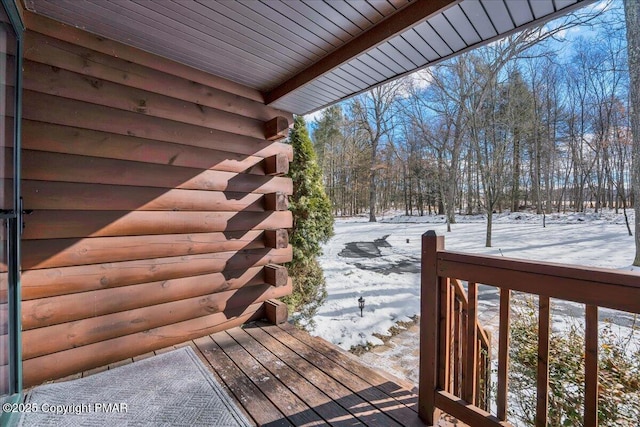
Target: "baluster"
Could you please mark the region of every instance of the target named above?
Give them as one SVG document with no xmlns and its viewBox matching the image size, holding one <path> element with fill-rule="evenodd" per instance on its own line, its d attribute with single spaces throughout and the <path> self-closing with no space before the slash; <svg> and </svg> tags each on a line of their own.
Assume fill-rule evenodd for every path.
<svg viewBox="0 0 640 427">
<path fill-rule="evenodd" d="M 461 396 L 460 381 L 461 367 L 460 352 L 461 344 L 460 346 L 461 334 L 461 306 L 460 299 L 456 296 L 454 304 L 454 326 L 453 326 L 455 334 L 453 344 L 454 359 L 453 374 L 453 394 L 457 396 Z"/>
<path fill-rule="evenodd" d="M 598 423 L 598 307 L 593 305 L 586 305 L 586 311 L 585 315 L 586 319 L 585 342 L 585 394 L 584 417 L 584 423 L 585 427 L 597 427 Z"/>
<path fill-rule="evenodd" d="M 439 336 L 440 340 L 439 345 L 440 349 L 438 362 L 439 368 L 439 375 L 438 384 L 440 388 L 446 391 L 450 391 L 450 366 L 451 344 L 450 334 L 451 328 L 451 311 L 450 307 L 451 303 L 451 289 L 448 278 L 439 278 L 440 288 L 440 327 Z"/>
<path fill-rule="evenodd" d="M 466 341 L 467 351 L 464 369 L 464 388 L 463 399 L 469 403 L 474 404 L 476 394 L 477 344 L 478 339 L 477 328 L 477 284 L 469 281 L 468 286 L 468 300 L 467 331 Z"/>
<path fill-rule="evenodd" d="M 500 295 L 499 334 L 498 363 L 497 394 L 497 417 L 502 421 L 506 420 L 507 414 L 508 378 L 509 352 L 510 315 L 510 301 L 511 293 L 510 289 L 500 288 Z"/>
<path fill-rule="evenodd" d="M 537 391 L 536 427 L 547 427 L 548 413 L 549 357 L 550 314 L 550 297 L 541 295 L 539 297 L 539 320 L 538 345 Z"/>
</svg>

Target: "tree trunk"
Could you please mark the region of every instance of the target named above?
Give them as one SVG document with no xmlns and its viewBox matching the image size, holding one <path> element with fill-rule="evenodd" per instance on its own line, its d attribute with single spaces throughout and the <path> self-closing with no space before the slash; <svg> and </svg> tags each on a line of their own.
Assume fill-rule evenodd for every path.
<svg viewBox="0 0 640 427">
<path fill-rule="evenodd" d="M 376 222 L 376 215 L 375 217 L 376 209 L 376 170 L 375 168 L 376 164 L 376 160 L 377 144 L 374 144 L 372 148 L 371 160 L 370 164 L 371 168 L 370 171 L 369 194 L 369 222 Z"/>
<path fill-rule="evenodd" d="M 486 233 L 486 237 L 485 246 L 488 247 L 492 247 L 492 226 L 493 214 L 492 209 L 487 209 L 487 218 Z"/>
<path fill-rule="evenodd" d="M 512 184 L 511 205 L 511 212 L 519 212 L 520 194 L 520 186 L 519 188 L 520 180 L 521 157 L 520 150 L 520 132 L 514 132 L 513 162 Z"/>
<path fill-rule="evenodd" d="M 640 205 L 637 198 L 640 193 L 640 2 L 631 0 L 624 2 L 625 10 L 627 38 L 628 59 L 630 83 L 629 88 L 630 92 L 631 112 L 631 123 L 633 152 L 632 169 L 632 191 L 634 194 L 635 226 L 635 241 L 636 251 L 633 265 L 640 266 Z"/>
</svg>

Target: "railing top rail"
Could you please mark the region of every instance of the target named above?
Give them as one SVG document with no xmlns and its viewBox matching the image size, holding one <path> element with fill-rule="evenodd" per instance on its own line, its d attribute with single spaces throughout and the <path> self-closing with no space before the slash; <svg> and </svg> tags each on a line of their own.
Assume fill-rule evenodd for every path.
<svg viewBox="0 0 640 427">
<path fill-rule="evenodd" d="M 437 268 L 439 276 L 454 278 L 540 295 L 636 313 L 640 313 L 640 275 L 633 272 L 567 265 L 562 264 L 456 252 L 443 250 L 437 252 Z"/>
</svg>

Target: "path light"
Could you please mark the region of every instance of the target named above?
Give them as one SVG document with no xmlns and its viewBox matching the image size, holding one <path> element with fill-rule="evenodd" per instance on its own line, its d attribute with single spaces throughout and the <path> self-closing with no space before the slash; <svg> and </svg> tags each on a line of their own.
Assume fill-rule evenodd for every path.
<svg viewBox="0 0 640 427">
<path fill-rule="evenodd" d="M 363 317 L 363 310 L 365 305 L 365 301 L 363 297 L 362 296 L 358 299 L 358 303 L 361 313 L 361 317 Z"/>
</svg>

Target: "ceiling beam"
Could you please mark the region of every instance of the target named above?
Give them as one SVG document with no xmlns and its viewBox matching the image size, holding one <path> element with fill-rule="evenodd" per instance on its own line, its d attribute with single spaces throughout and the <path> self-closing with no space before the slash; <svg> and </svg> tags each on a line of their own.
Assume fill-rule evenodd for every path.
<svg viewBox="0 0 640 427">
<path fill-rule="evenodd" d="M 434 15 L 460 2 L 462 0 L 414 0 L 412 3 L 386 18 L 367 30 L 330 53 L 270 91 L 264 94 L 265 103 L 270 104 L 297 89 L 311 82 L 324 74 L 329 72 L 350 60 L 372 49 L 400 33 L 416 25 Z"/>
</svg>

